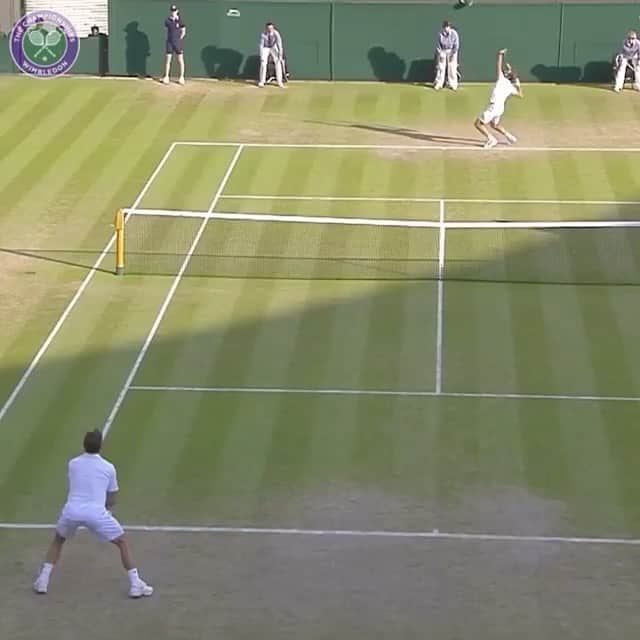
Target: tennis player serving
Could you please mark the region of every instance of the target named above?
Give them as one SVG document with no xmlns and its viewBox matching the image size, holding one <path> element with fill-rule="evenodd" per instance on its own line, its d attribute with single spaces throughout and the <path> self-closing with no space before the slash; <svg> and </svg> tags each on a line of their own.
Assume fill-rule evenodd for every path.
<svg viewBox="0 0 640 640">
<path fill-rule="evenodd" d="M 512 96 L 523 97 L 520 81 L 515 70 L 504 60 L 508 49 L 502 49 L 498 52 L 496 64 L 497 80 L 493 88 L 488 108 L 476 119 L 474 125 L 486 138 L 485 148 L 489 149 L 494 147 L 499 143 L 494 135 L 490 132 L 488 127 L 502 134 L 510 145 L 517 142 L 517 138 L 503 127 L 500 122 L 505 110 L 507 100 Z"/>
<path fill-rule="evenodd" d="M 69 488 L 68 497 L 57 523 L 55 533 L 40 573 L 33 586 L 35 591 L 40 594 L 47 594 L 51 572 L 60 558 L 64 542 L 74 535 L 79 527 L 85 527 L 101 539 L 113 544 L 119 549 L 122 563 L 128 574 L 130 584 L 129 597 L 136 598 L 151 596 L 154 590 L 140 578 L 134 563 L 125 533 L 121 525 L 110 512 L 115 503 L 118 486 L 115 467 L 99 455 L 102 444 L 102 434 L 98 429 L 87 433 L 84 438 L 84 453 L 68 462 L 68 474 Z"/>
</svg>

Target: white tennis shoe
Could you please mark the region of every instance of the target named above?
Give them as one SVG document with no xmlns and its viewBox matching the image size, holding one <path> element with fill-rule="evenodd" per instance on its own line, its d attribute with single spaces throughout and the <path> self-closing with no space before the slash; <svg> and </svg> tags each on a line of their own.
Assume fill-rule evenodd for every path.
<svg viewBox="0 0 640 640">
<path fill-rule="evenodd" d="M 34 591 L 39 594 L 47 594 L 48 590 L 48 581 L 40 576 L 39 576 L 34 583 L 33 586 Z"/>
<path fill-rule="evenodd" d="M 487 141 L 484 146 L 485 149 L 490 149 L 496 146 L 497 146 L 498 142 L 496 138 L 492 137 L 490 137 Z"/>
<path fill-rule="evenodd" d="M 168 76 L 166 76 L 162 78 L 162 82 L 163 84 L 168 85 L 170 82 L 170 80 Z"/>
<path fill-rule="evenodd" d="M 517 137 L 512 134 L 507 132 L 506 134 L 505 132 L 505 137 L 509 143 L 509 144 L 513 144 L 517 143 Z"/>
<path fill-rule="evenodd" d="M 155 589 L 141 580 L 130 586 L 129 597 L 136 599 L 144 597 L 150 597 L 153 593 Z"/>
</svg>

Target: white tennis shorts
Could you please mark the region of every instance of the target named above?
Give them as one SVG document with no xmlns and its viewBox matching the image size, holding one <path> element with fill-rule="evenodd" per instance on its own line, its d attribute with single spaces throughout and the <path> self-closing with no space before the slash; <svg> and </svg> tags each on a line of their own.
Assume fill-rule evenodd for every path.
<svg viewBox="0 0 640 640">
<path fill-rule="evenodd" d="M 85 527 L 95 535 L 104 541 L 111 542 L 124 535 L 124 530 L 116 518 L 107 510 L 93 510 L 70 509 L 66 506 L 60 515 L 56 526 L 56 530 L 59 535 L 66 539 L 73 537 L 79 527 Z"/>
<path fill-rule="evenodd" d="M 479 117 L 480 121 L 484 124 L 492 123 L 497 125 L 499 123 L 500 119 L 504 113 L 504 107 L 500 107 L 496 105 L 490 105 Z"/>
</svg>

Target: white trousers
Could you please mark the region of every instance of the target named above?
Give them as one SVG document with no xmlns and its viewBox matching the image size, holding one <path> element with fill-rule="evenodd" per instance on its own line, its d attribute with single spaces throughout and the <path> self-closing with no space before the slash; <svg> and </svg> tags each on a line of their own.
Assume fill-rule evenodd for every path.
<svg viewBox="0 0 640 640">
<path fill-rule="evenodd" d="M 619 91 L 623 89 L 627 65 L 632 66 L 634 73 L 634 87 L 636 90 L 640 90 L 640 83 L 639 72 L 640 72 L 637 60 L 630 60 L 622 57 L 615 78 L 615 89 Z"/>
<path fill-rule="evenodd" d="M 282 61 L 282 57 L 279 50 L 275 48 L 269 48 L 265 47 L 260 50 L 260 72 L 259 81 L 262 86 L 266 81 L 267 64 L 270 56 L 273 59 L 275 67 L 276 79 L 279 85 L 282 85 L 283 81 Z"/>
<path fill-rule="evenodd" d="M 458 53 L 450 50 L 437 50 L 436 76 L 434 86 L 437 90 L 443 87 L 445 79 L 445 70 L 447 73 L 447 84 L 454 90 L 458 88 Z"/>
</svg>

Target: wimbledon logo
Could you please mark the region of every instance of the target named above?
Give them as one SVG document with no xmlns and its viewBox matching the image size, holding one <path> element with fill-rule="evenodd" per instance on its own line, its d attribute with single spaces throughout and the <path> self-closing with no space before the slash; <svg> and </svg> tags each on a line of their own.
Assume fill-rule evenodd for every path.
<svg viewBox="0 0 640 640">
<path fill-rule="evenodd" d="M 79 51 L 79 40 L 73 26 L 68 19 L 58 13 L 46 10 L 29 13 L 19 20 L 13 27 L 10 37 L 10 50 L 14 63 L 23 73 L 40 78 L 48 78 L 60 76 L 69 71 L 76 61 Z"/>
</svg>

